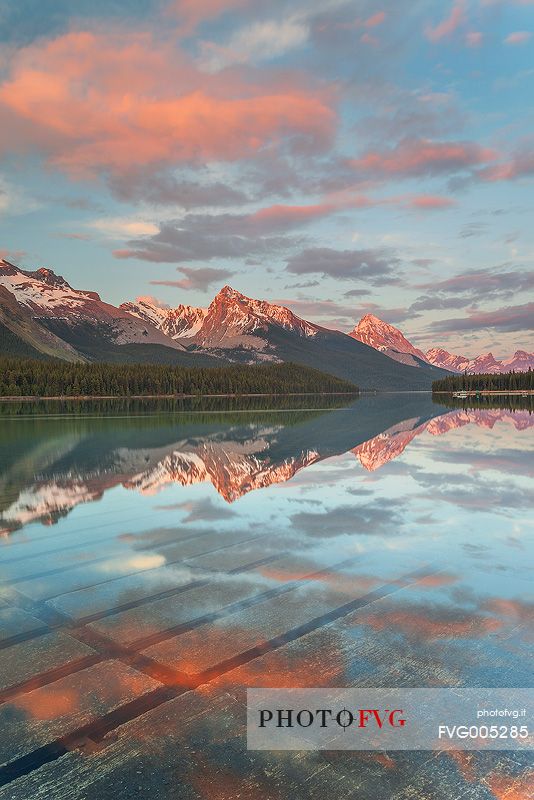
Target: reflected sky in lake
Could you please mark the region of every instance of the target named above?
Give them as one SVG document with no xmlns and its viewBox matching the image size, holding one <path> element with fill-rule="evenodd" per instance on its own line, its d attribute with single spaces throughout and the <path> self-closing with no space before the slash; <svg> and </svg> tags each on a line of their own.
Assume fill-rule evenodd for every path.
<svg viewBox="0 0 534 800">
<path fill-rule="evenodd" d="M 102 751 L 125 765 L 131 757 L 126 738 L 149 738 L 164 766 L 179 746 L 167 715 L 191 713 L 191 741 L 204 736 L 203 767 L 211 775 L 222 725 L 232 727 L 235 751 L 243 753 L 241 704 L 246 686 L 531 686 L 532 612 L 532 449 L 534 417 L 527 403 L 480 403 L 478 407 L 450 407 L 416 395 L 364 396 L 357 401 L 295 400 L 290 409 L 249 404 L 244 411 L 221 403 L 207 410 L 165 405 L 68 407 L 12 408 L 1 413 L 0 548 L 0 716 L 13 734 L 4 742 L 0 763 L 13 764 L 87 725 L 98 727 L 114 709 L 129 709 Z M 421 765 L 394 754 L 380 764 L 365 754 L 349 754 L 359 766 L 357 781 L 343 756 L 328 767 L 334 777 L 343 762 L 347 791 L 365 785 L 378 768 L 399 782 L 412 780 Z M 524 764 L 518 756 L 512 766 L 498 754 L 470 766 L 475 784 L 485 775 L 500 787 L 509 769 L 522 781 Z M 235 779 L 259 775 L 273 754 L 254 754 L 255 763 L 225 762 Z M 444 755 L 446 776 L 460 793 L 468 786 L 465 764 Z M 221 711 L 205 728 L 193 711 L 196 702 Z M 194 747 L 183 766 L 191 785 L 198 780 L 198 754 Z M 32 795 L 36 772 L 29 770 L 16 797 Z M 325 756 L 312 753 L 302 765 L 312 776 Z M 297 797 L 300 785 L 286 754 L 282 760 Z M 260 794 L 274 789 L 264 776 Z M 166 690 L 164 704 L 149 699 Z M 75 746 L 69 757 L 85 758 Z M 54 764 L 44 766 L 55 781 Z"/>
</svg>

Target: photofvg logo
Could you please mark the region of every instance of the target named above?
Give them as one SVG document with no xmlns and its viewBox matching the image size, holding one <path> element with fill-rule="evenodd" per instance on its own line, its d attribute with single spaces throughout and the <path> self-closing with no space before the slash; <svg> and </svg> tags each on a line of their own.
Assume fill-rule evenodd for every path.
<svg viewBox="0 0 534 800">
<path fill-rule="evenodd" d="M 279 728 L 310 728 L 316 725 L 323 729 L 336 727 L 346 730 L 354 726 L 363 729 L 371 726 L 379 730 L 387 726 L 394 728 L 403 728 L 406 722 L 403 709 L 395 709 L 361 708 L 354 711 L 344 707 L 337 711 L 331 708 L 309 709 L 305 708 L 297 710 L 293 708 L 273 710 L 269 708 L 259 709 L 259 728 L 265 728 L 269 725 Z"/>
<path fill-rule="evenodd" d="M 475 750 L 487 749 L 496 750 L 534 749 L 534 691 L 529 689 L 249 689 L 247 695 L 247 728 L 249 749 L 266 750 L 297 750 L 320 749 L 360 750 L 433 750 L 446 749 Z M 493 719 L 501 720 L 501 725 L 491 724 Z"/>
</svg>

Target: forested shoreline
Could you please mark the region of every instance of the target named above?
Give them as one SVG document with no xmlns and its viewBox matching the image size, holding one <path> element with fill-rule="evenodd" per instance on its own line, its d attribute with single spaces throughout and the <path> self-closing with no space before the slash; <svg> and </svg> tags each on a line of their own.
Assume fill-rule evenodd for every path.
<svg viewBox="0 0 534 800">
<path fill-rule="evenodd" d="M 526 372 L 491 373 L 475 374 L 465 374 L 451 375 L 433 382 L 432 387 L 433 392 L 473 391 L 477 392 L 520 391 L 534 390 L 534 374 L 531 369 Z"/>
<path fill-rule="evenodd" d="M 221 367 L 188 367 L 164 365 L 91 363 L 85 364 L 0 357 L 0 397 L 105 397 L 170 396 L 190 395 L 194 396 L 271 394 L 276 395 L 306 393 L 357 393 L 359 388 L 347 381 L 311 368 L 289 363 L 253 365 L 236 365 Z"/>
</svg>

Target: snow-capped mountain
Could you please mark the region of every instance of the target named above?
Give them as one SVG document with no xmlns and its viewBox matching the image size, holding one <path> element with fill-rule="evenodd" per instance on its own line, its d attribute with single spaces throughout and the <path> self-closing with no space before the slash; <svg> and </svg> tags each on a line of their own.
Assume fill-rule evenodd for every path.
<svg viewBox="0 0 534 800">
<path fill-rule="evenodd" d="M 196 346 L 232 348 L 240 345 L 259 350 L 264 349 L 265 342 L 261 339 L 261 333 L 266 331 L 270 325 L 275 325 L 303 336 L 313 336 L 320 328 L 298 317 L 287 308 L 249 298 L 228 286 L 224 286 L 206 309 L 181 304 L 174 308 L 167 308 L 156 305 L 144 298 L 138 298 L 135 303 L 123 303 L 119 308 L 155 325 L 168 335 L 175 339 L 194 339 Z"/>
<path fill-rule="evenodd" d="M 427 360 L 436 365 L 452 371 L 459 372 L 465 371 L 468 367 L 470 361 L 466 356 L 452 354 L 442 348 L 431 348 L 426 353 Z"/>
<path fill-rule="evenodd" d="M 263 300 L 255 300 L 246 296 L 226 285 L 218 293 L 209 306 L 202 325 L 194 337 L 197 344 L 204 347 L 235 347 L 240 345 L 264 349 L 265 340 L 261 336 L 268 333 L 270 327 L 274 326 L 306 338 L 315 337 L 322 328 L 298 317 L 286 307 L 273 304 Z"/>
<path fill-rule="evenodd" d="M 437 366 L 457 372 L 465 372 L 477 374 L 482 373 L 503 373 L 511 371 L 527 371 L 534 368 L 534 353 L 529 353 L 523 350 L 517 350 L 514 355 L 501 361 L 497 360 L 491 352 L 477 356 L 474 360 L 464 356 L 452 354 L 441 348 L 435 348 L 428 351 L 426 355 L 429 362 Z"/>
<path fill-rule="evenodd" d="M 0 283 L 0 350 L 2 354 L 41 358 L 43 355 L 58 358 L 71 362 L 85 360 L 81 354 L 73 347 L 39 324 L 33 317 L 30 309 L 20 304 L 12 293 Z"/>
<path fill-rule="evenodd" d="M 248 297 L 228 286 L 222 288 L 206 309 L 184 305 L 170 309 L 143 298 L 117 307 L 102 300 L 96 292 L 74 289 L 66 280 L 49 269 L 23 270 L 6 261 L 0 261 L 0 352 L 34 357 L 53 356 L 70 360 L 133 362 L 215 366 L 226 363 L 291 362 L 321 370 L 352 381 L 366 389 L 429 389 L 432 381 L 443 376 L 443 371 L 410 353 L 397 363 L 386 354 L 342 332 L 328 329 L 301 318 L 284 306 Z"/>
<path fill-rule="evenodd" d="M 299 317 L 287 307 L 248 297 L 229 286 L 224 286 L 210 304 L 202 326 L 190 340 L 193 346 L 223 358 L 248 363 L 255 363 L 267 360 L 300 363 L 357 382 L 361 388 L 430 388 L 431 381 L 439 377 L 434 366 L 424 362 L 414 362 L 425 369 L 411 369 L 412 365 L 395 364 L 385 355 L 341 332 L 328 329 Z"/>
<path fill-rule="evenodd" d="M 42 268 L 34 271 L 23 270 L 4 260 L 0 260 L 0 353 L 35 357 L 52 356 L 66 360 L 85 361 L 149 362 L 212 366 L 221 364 L 211 356 L 190 353 L 180 341 L 165 331 L 163 327 L 147 314 L 133 313 L 126 309 L 104 302 L 96 292 L 75 289 L 62 277 L 50 270 Z M 192 327 L 198 327 L 198 320 Z"/>
<path fill-rule="evenodd" d="M 268 342 L 265 337 L 270 327 L 275 326 L 303 337 L 313 337 L 321 328 L 300 318 L 285 307 L 247 297 L 227 285 L 222 288 L 207 308 L 179 305 L 175 308 L 167 308 L 156 305 L 145 298 L 139 298 L 133 303 L 123 303 L 119 308 L 155 325 L 172 338 L 191 340 L 197 347 L 230 349 L 238 347 L 244 347 L 250 350 L 261 351 L 267 349 Z"/>
<path fill-rule="evenodd" d="M 444 374 L 422 359 L 410 355 L 397 359 L 402 363 L 394 365 L 387 354 L 377 353 L 375 349 L 339 331 L 331 330 L 301 318 L 285 306 L 251 298 L 226 285 L 216 295 L 207 309 L 185 306 L 169 309 L 155 304 L 146 298 L 140 298 L 134 303 L 124 303 L 121 309 L 153 323 L 166 333 L 187 346 L 190 353 L 206 353 L 225 361 L 242 363 L 281 362 L 295 362 L 353 380 L 363 388 L 430 388 L 430 382 Z"/>
<path fill-rule="evenodd" d="M 474 359 L 472 360 L 471 369 L 472 371 L 477 373 L 486 372 L 496 372 L 500 371 L 501 363 L 495 358 L 491 352 L 479 355 Z"/>
<path fill-rule="evenodd" d="M 399 329 L 371 314 L 366 314 L 348 335 L 384 353 L 394 360 L 413 366 L 419 366 L 417 359 L 427 362 L 425 355 L 421 350 L 412 345 Z"/>
<path fill-rule="evenodd" d="M 534 368 L 534 353 L 529 353 L 523 350 L 519 350 L 512 356 L 502 361 L 497 360 L 491 352 L 480 355 L 473 359 L 461 355 L 453 354 L 442 348 L 432 348 L 424 352 L 412 344 L 399 329 L 371 314 L 366 314 L 348 335 L 384 353 L 394 360 L 415 366 L 421 366 L 421 361 L 451 371 L 477 373 L 491 372 L 526 371 Z"/>
<path fill-rule="evenodd" d="M 76 330 L 82 322 L 87 329 L 86 338 L 105 336 L 108 342 L 116 345 L 139 344 L 156 344 L 183 350 L 183 346 L 169 338 L 157 327 L 145 320 L 141 321 L 123 310 L 102 301 L 96 292 L 73 289 L 66 280 L 51 270 L 42 268 L 32 272 L 19 269 L 3 259 L 0 263 L 0 284 L 12 294 L 21 307 L 30 312 L 32 317 L 48 330 L 68 342 L 75 347 L 79 344 Z"/>
<path fill-rule="evenodd" d="M 52 270 L 42 268 L 32 271 L 21 270 L 6 260 L 0 259 L 0 277 L 2 285 L 11 292 L 18 302 L 32 311 L 35 316 L 58 316 L 58 313 L 78 312 L 91 302 L 101 302 L 98 294 L 94 292 L 87 292 L 73 289 L 64 278 L 55 274 Z"/>
<path fill-rule="evenodd" d="M 443 366 L 447 364 L 446 368 L 458 372 L 463 372 L 465 371 L 473 373 L 490 372 L 497 372 L 501 371 L 501 362 L 495 359 L 491 352 L 477 356 L 474 360 L 462 355 L 452 354 L 442 348 L 434 348 L 427 351 L 426 357 L 429 362 L 439 366 Z"/>
<path fill-rule="evenodd" d="M 227 285 L 219 291 L 207 308 L 179 304 L 174 309 L 142 297 L 116 306 L 102 300 L 95 291 L 76 289 L 50 269 L 24 270 L 0 258 L 0 352 L 34 357 L 51 356 L 69 360 L 172 363 L 211 366 L 227 363 L 292 362 L 315 368 L 355 382 L 362 388 L 395 390 L 430 389 L 432 381 L 442 377 L 445 370 L 478 372 L 491 371 L 525 370 L 534 366 L 534 354 L 520 349 L 510 358 L 498 362 L 490 352 L 472 360 L 436 347 L 424 352 L 410 342 L 399 329 L 371 314 L 366 314 L 349 334 L 329 329 L 302 318 L 285 306 L 251 298 Z"/>
<path fill-rule="evenodd" d="M 121 304 L 119 308 L 128 313 L 154 325 L 173 339 L 191 338 L 200 330 L 207 313 L 207 309 L 180 304 L 175 308 L 168 308 L 159 306 L 143 298 L 137 298 L 136 302 L 128 302 Z"/>
<path fill-rule="evenodd" d="M 183 305 L 168 309 L 145 298 L 116 307 L 103 301 L 95 292 L 74 289 L 66 280 L 47 269 L 25 271 L 3 260 L 0 264 L 0 352 L 37 357 L 52 355 L 69 360 L 174 363 L 193 365 L 215 366 L 227 363 L 292 362 L 315 368 L 358 383 L 361 388 L 384 389 L 429 389 L 433 380 L 443 376 L 443 370 L 413 358 L 418 368 L 395 362 L 385 354 L 341 332 L 327 329 L 299 317 L 286 307 L 245 296 L 229 286 L 222 287 L 207 309 Z"/>
<path fill-rule="evenodd" d="M 505 371 L 513 370 L 518 371 L 528 371 L 528 369 L 534 369 L 534 353 L 529 353 L 523 350 L 516 350 L 514 354 L 508 359 L 503 360 L 502 365 L 502 370 Z"/>
</svg>

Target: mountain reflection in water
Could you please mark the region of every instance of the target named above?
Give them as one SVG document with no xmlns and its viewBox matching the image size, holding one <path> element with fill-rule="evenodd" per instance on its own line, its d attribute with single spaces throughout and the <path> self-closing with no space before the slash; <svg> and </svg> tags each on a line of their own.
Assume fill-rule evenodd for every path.
<svg viewBox="0 0 534 800">
<path fill-rule="evenodd" d="M 257 798 L 307 800 L 332 797 L 518 800 L 529 796 L 531 752 L 457 753 L 285 753 L 247 750 L 246 691 L 252 687 L 530 687 L 534 682 L 531 666 L 534 611 L 532 592 L 532 422 L 528 401 L 485 399 L 449 407 L 425 394 L 391 394 L 351 398 L 297 397 L 266 403 L 266 398 L 180 402 L 0 404 L 0 662 L 0 800 L 46 797 L 74 800 Z"/>
<path fill-rule="evenodd" d="M 534 425 L 530 399 L 515 398 L 513 407 L 498 408 L 499 399 L 451 408 L 424 395 L 368 395 L 347 405 L 346 398 L 294 398 L 262 408 L 267 398 L 211 401 L 207 410 L 197 404 L 162 402 L 53 403 L 4 405 L 0 417 L 0 533 L 7 535 L 34 521 L 52 525 L 79 505 L 100 500 L 107 491 L 117 486 L 152 496 L 171 483 L 187 486 L 210 482 L 221 497 L 230 504 L 249 492 L 291 480 L 300 471 L 327 458 L 352 452 L 364 469 L 373 472 L 399 457 L 415 438 L 425 432 L 436 437 L 470 424 L 489 429 L 504 423 L 522 431 Z"/>
</svg>

